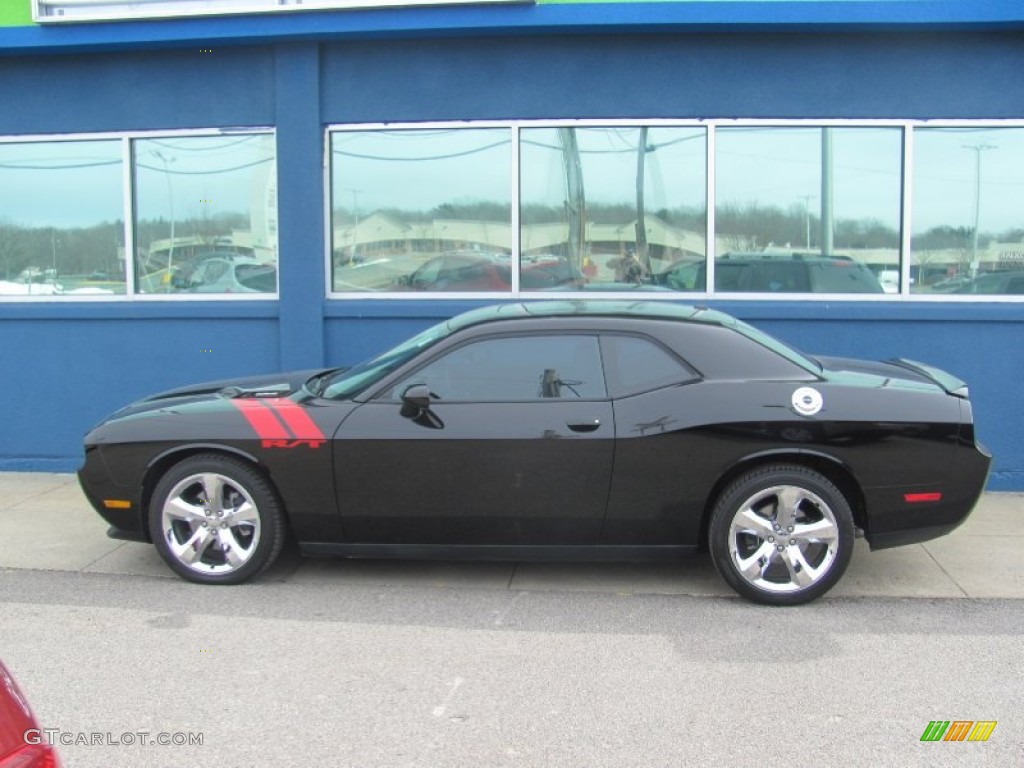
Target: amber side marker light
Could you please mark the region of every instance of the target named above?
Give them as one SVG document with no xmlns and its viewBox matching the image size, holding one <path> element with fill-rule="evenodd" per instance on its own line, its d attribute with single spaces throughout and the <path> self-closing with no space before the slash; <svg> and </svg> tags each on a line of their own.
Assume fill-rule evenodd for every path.
<svg viewBox="0 0 1024 768">
<path fill-rule="evenodd" d="M 903 495 L 906 503 L 936 502 L 942 500 L 942 494 L 939 492 L 929 492 L 927 493 L 909 493 Z"/>
<path fill-rule="evenodd" d="M 111 499 L 104 499 L 103 502 L 104 507 L 110 509 L 127 509 L 131 508 L 131 503 L 129 500 Z"/>
</svg>

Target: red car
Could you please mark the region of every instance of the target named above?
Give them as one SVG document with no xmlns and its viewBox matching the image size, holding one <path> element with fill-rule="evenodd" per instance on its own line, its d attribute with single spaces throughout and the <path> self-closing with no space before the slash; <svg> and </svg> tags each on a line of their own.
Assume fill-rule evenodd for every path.
<svg viewBox="0 0 1024 768">
<path fill-rule="evenodd" d="M 26 699 L 6 666 L 0 661 L 0 768 L 60 768 L 61 764 L 55 750 L 48 742 Z"/>
<path fill-rule="evenodd" d="M 487 292 L 492 291 L 508 291 L 511 287 L 511 268 L 509 262 L 492 256 L 484 256 L 474 253 L 456 253 L 445 254 L 427 261 L 411 274 L 403 277 L 396 286 L 394 290 Z M 568 262 L 562 259 L 523 264 L 519 283 L 523 290 L 547 290 L 559 288 L 574 290 L 578 287 L 579 281 Z"/>
</svg>

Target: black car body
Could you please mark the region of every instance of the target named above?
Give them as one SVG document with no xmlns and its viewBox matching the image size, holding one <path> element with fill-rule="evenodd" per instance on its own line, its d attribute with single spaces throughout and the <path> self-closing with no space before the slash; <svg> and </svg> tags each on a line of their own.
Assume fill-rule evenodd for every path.
<svg viewBox="0 0 1024 768">
<path fill-rule="evenodd" d="M 920 363 L 810 358 L 724 313 L 664 302 L 578 300 L 499 305 L 460 315 L 357 367 L 209 383 L 163 393 L 126 407 L 88 433 L 80 479 L 87 496 L 117 537 L 154 542 L 171 567 L 195 582 L 244 581 L 270 564 L 289 529 L 307 555 L 520 558 L 669 558 L 707 545 L 723 577 L 743 595 L 767 603 L 804 603 L 829 589 L 845 568 L 858 529 L 874 549 L 919 542 L 950 532 L 966 518 L 984 488 L 991 457 L 975 442 L 971 405 L 964 382 Z"/>
</svg>

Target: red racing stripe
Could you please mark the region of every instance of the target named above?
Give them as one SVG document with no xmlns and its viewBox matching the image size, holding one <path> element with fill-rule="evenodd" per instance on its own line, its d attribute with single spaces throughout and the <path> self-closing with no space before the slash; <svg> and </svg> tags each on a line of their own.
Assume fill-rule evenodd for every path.
<svg viewBox="0 0 1024 768">
<path fill-rule="evenodd" d="M 233 399 L 229 401 L 244 415 L 260 439 L 276 439 L 289 438 L 290 436 L 283 424 L 279 421 L 274 412 L 260 401 L 241 399 Z"/>
<path fill-rule="evenodd" d="M 293 433 L 296 439 L 315 440 L 323 440 L 324 436 L 322 432 L 309 416 L 306 411 L 290 399 L 284 398 L 262 400 L 265 404 L 275 410 L 278 416 L 283 420 Z"/>
</svg>

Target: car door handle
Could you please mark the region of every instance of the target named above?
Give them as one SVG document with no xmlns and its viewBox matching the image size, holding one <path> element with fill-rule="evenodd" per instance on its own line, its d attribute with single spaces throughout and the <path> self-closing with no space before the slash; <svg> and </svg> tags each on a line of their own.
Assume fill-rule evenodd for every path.
<svg viewBox="0 0 1024 768">
<path fill-rule="evenodd" d="M 590 421 L 575 423 L 567 423 L 568 428 L 573 431 L 576 432 L 586 433 L 595 431 L 600 425 L 600 419 L 594 419 Z"/>
</svg>

